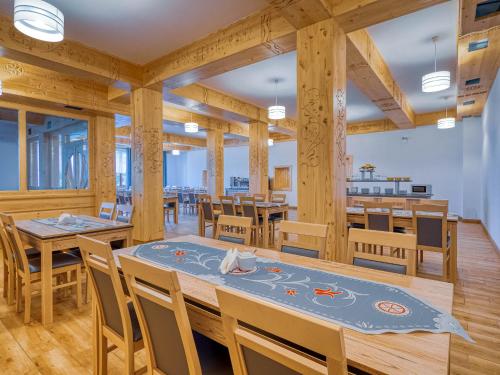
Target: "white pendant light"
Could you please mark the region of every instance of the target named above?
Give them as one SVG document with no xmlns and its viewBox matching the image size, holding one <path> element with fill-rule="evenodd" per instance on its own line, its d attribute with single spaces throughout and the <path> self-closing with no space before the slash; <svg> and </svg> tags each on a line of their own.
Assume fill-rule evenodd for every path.
<svg viewBox="0 0 500 375">
<path fill-rule="evenodd" d="M 19 31 L 33 38 L 49 42 L 58 42 L 64 40 L 64 15 L 58 8 L 42 0 L 15 0 L 14 7 L 14 25 Z"/>
<path fill-rule="evenodd" d="M 184 129 L 186 133 L 197 133 L 198 131 L 199 126 L 198 123 L 194 122 L 192 112 L 191 115 L 191 121 L 184 124 Z"/>
<path fill-rule="evenodd" d="M 3 83 L 4 82 L 0 81 L 0 95 L 4 94 L 3 93 Z"/>
<path fill-rule="evenodd" d="M 273 146 L 274 144 L 274 140 L 271 138 L 269 138 L 268 141 L 268 146 Z"/>
<path fill-rule="evenodd" d="M 440 129 L 450 129 L 455 127 L 455 118 L 453 117 L 448 117 L 447 113 L 447 109 L 446 107 L 445 113 L 445 117 L 443 118 L 438 119 L 437 124 L 437 128 Z M 449 98 L 447 97 L 446 97 L 445 100 Z"/>
<path fill-rule="evenodd" d="M 268 107 L 268 118 L 273 120 L 277 120 L 284 119 L 286 116 L 286 110 L 284 106 L 278 105 L 277 95 L 276 93 L 275 101 L 275 105 L 271 106 Z M 277 87 L 278 81 L 276 78 L 275 83 L 275 91 L 277 91 Z"/>
<path fill-rule="evenodd" d="M 174 149 L 172 151 L 172 155 L 177 156 L 181 155 L 180 154 L 180 150 Z"/>
<path fill-rule="evenodd" d="M 437 71 L 437 43 L 438 37 L 436 36 L 432 38 L 434 45 L 434 72 L 426 74 L 422 77 L 422 91 L 427 93 L 432 92 L 438 92 L 450 88 L 451 76 L 449 71 Z"/>
</svg>

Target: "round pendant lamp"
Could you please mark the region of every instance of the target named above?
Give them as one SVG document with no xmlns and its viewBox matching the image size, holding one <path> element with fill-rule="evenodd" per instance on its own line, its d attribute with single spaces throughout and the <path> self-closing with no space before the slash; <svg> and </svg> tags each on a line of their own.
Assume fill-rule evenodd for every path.
<svg viewBox="0 0 500 375">
<path fill-rule="evenodd" d="M 276 92 L 275 100 L 275 104 L 271 106 L 268 107 L 268 118 L 273 120 L 277 120 L 284 119 L 286 116 L 286 110 L 284 106 L 278 105 L 277 93 Z M 278 79 L 275 79 L 275 91 L 277 91 L 277 89 Z"/>
<path fill-rule="evenodd" d="M 422 91 L 428 93 L 433 92 L 437 92 L 445 90 L 449 88 L 451 80 L 451 76 L 449 71 L 437 71 L 437 43 L 438 37 L 436 36 L 432 38 L 434 45 L 434 72 L 426 74 L 422 77 Z"/>
<path fill-rule="evenodd" d="M 14 26 L 21 32 L 33 38 L 48 42 L 58 42 L 64 40 L 64 15 L 58 8 L 42 0 L 15 0 L 14 7 Z"/>
</svg>

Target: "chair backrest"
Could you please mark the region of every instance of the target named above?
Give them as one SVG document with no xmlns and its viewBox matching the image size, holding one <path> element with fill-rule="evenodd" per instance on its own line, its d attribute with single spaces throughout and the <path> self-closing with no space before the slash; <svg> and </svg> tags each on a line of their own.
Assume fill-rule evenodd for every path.
<svg viewBox="0 0 500 375">
<path fill-rule="evenodd" d="M 77 240 L 88 275 L 93 292 L 99 310 L 102 323 L 104 329 L 108 330 L 122 338 L 127 339 L 133 337 L 130 311 L 127 304 L 122 282 L 119 275 L 110 244 L 88 237 L 78 235 Z"/>
<path fill-rule="evenodd" d="M 253 198 L 254 197 L 256 202 L 265 202 L 267 198 L 267 194 L 258 193 L 254 193 L 256 194 L 253 194 Z"/>
<path fill-rule="evenodd" d="M 447 248 L 448 236 L 447 221 L 448 207 L 444 205 L 427 205 L 415 205 L 412 207 L 413 219 L 413 227 L 417 237 L 417 248 L 420 250 L 432 250 L 437 251 Z"/>
<path fill-rule="evenodd" d="M 447 200 L 427 199 L 421 199 L 420 202 L 420 204 L 440 205 L 443 205 L 448 207 L 449 203 L 449 201 Z"/>
<path fill-rule="evenodd" d="M 309 257 L 323 259 L 325 258 L 326 242 L 328 227 L 327 225 L 308 223 L 289 221 L 281 221 L 278 243 L 278 250 L 287 253 Z M 293 239 L 287 238 L 290 234 L 299 238 Z"/>
<path fill-rule="evenodd" d="M 352 228 L 349 230 L 348 245 L 348 263 L 358 266 L 401 274 L 415 275 L 416 271 L 416 236 L 413 234 L 407 234 Z M 364 252 L 366 246 L 377 246 L 390 248 L 388 254 L 392 254 L 393 249 L 405 249 L 405 258 L 377 254 L 373 251 Z"/>
<path fill-rule="evenodd" d="M 15 265 L 15 256 L 13 247 L 11 242 L 8 236 L 4 226 L 2 220 L 0 220 L 0 244 L 2 247 L 2 253 L 4 261 L 7 263 L 10 270 L 13 270 L 13 266 Z M 3 273 L 8 272 L 4 268 Z"/>
<path fill-rule="evenodd" d="M 216 239 L 228 242 L 236 243 L 246 245 L 250 245 L 252 220 L 250 217 L 230 216 L 224 215 L 220 215 L 218 219 L 217 224 Z"/>
<path fill-rule="evenodd" d="M 205 220 L 207 220 L 211 221 L 214 219 L 213 210 L 213 206 L 211 196 L 207 194 L 200 194 L 199 197 L 199 204 L 203 213 L 203 216 Z"/>
<path fill-rule="evenodd" d="M 240 198 L 243 197 L 247 197 L 248 195 L 248 193 L 234 193 L 235 202 L 238 203 Z"/>
<path fill-rule="evenodd" d="M 271 196 L 271 202 L 276 203 L 286 203 L 286 194 L 282 194 L 274 193 Z"/>
<path fill-rule="evenodd" d="M 382 203 L 386 203 L 391 205 L 392 209 L 397 209 L 404 210 L 406 207 L 406 199 L 396 198 L 386 198 L 384 197 L 382 201 Z"/>
<path fill-rule="evenodd" d="M 192 205 L 197 203 L 197 200 L 194 192 L 190 192 L 188 195 L 189 203 Z"/>
<path fill-rule="evenodd" d="M 251 375 L 272 374 L 287 375 L 310 374 L 347 375 L 347 366 L 342 327 L 334 324 L 254 297 L 249 295 L 225 288 L 217 287 L 216 292 L 229 351 L 234 373 Z M 326 357 L 326 363 L 317 361 L 310 356 L 310 351 Z"/>
<path fill-rule="evenodd" d="M 233 196 L 219 196 L 220 201 L 222 209 L 222 213 L 225 215 L 236 215 L 236 213 L 235 200 Z"/>
<path fill-rule="evenodd" d="M 257 225 L 259 222 L 258 215 L 258 211 L 256 205 L 256 201 L 254 197 L 240 197 L 240 203 L 243 216 L 252 218 L 252 225 Z"/>
<path fill-rule="evenodd" d="M 394 228 L 393 221 L 393 207 L 392 203 L 370 202 L 364 202 L 364 209 L 365 225 L 366 229 L 382 231 L 388 231 L 392 232 Z"/>
<path fill-rule="evenodd" d="M 366 202 L 375 202 L 375 199 L 371 197 L 363 197 L 353 196 L 352 199 L 352 203 L 353 207 L 363 207 Z"/>
<path fill-rule="evenodd" d="M 4 228 L 7 239 L 9 243 L 16 266 L 18 270 L 26 274 L 30 273 L 27 256 L 19 233 L 15 224 L 15 221 L 12 215 L 9 215 L 4 213 L 0 213 L 0 219 Z"/>
<path fill-rule="evenodd" d="M 99 214 L 98 213 L 99 218 L 111 220 L 113 219 L 115 208 L 115 203 L 109 202 L 102 202 L 100 207 Z"/>
<path fill-rule="evenodd" d="M 118 204 L 116 207 L 115 221 L 117 221 L 125 223 L 131 223 L 133 217 L 134 207 L 133 205 L 123 204 Z"/>
<path fill-rule="evenodd" d="M 162 268 L 128 255 L 120 255 L 119 259 L 134 306 L 137 313 L 139 324 L 143 335 L 150 374 L 201 374 L 201 367 L 190 324 L 188 315 L 176 272 Z"/>
</svg>

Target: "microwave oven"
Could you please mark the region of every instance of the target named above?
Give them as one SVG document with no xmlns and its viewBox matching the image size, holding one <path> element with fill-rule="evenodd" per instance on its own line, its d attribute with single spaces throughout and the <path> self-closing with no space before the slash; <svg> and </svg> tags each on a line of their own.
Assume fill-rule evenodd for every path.
<svg viewBox="0 0 500 375">
<path fill-rule="evenodd" d="M 411 185 L 411 190 L 412 194 L 416 194 L 429 195 L 432 193 L 432 186 L 430 185 L 421 185 L 413 184 L 415 185 Z"/>
</svg>

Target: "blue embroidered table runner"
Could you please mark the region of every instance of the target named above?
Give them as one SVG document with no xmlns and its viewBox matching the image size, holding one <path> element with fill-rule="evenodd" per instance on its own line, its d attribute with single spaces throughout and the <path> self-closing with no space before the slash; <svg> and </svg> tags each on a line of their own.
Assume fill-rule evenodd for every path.
<svg viewBox="0 0 500 375">
<path fill-rule="evenodd" d="M 450 315 L 428 304 L 399 287 L 341 275 L 324 271 L 297 266 L 265 258 L 257 258 L 257 272 L 244 275 L 221 274 L 218 268 L 227 251 L 187 242 L 179 242 L 159 241 L 138 246 L 135 252 L 135 256 L 163 266 L 175 269 L 219 285 L 224 285 L 265 299 L 271 302 L 300 311 L 367 334 L 379 334 L 387 332 L 404 333 L 419 331 L 438 333 L 448 332 L 457 334 L 470 341 L 470 337 L 457 320 Z"/>
<path fill-rule="evenodd" d="M 55 227 L 56 228 L 70 232 L 78 232 L 96 230 L 103 229 L 114 226 L 108 223 L 103 223 L 96 220 L 92 220 L 91 218 L 77 217 L 75 223 L 71 224 L 58 224 L 58 218 L 33 219 L 33 221 L 43 224 Z"/>
</svg>

